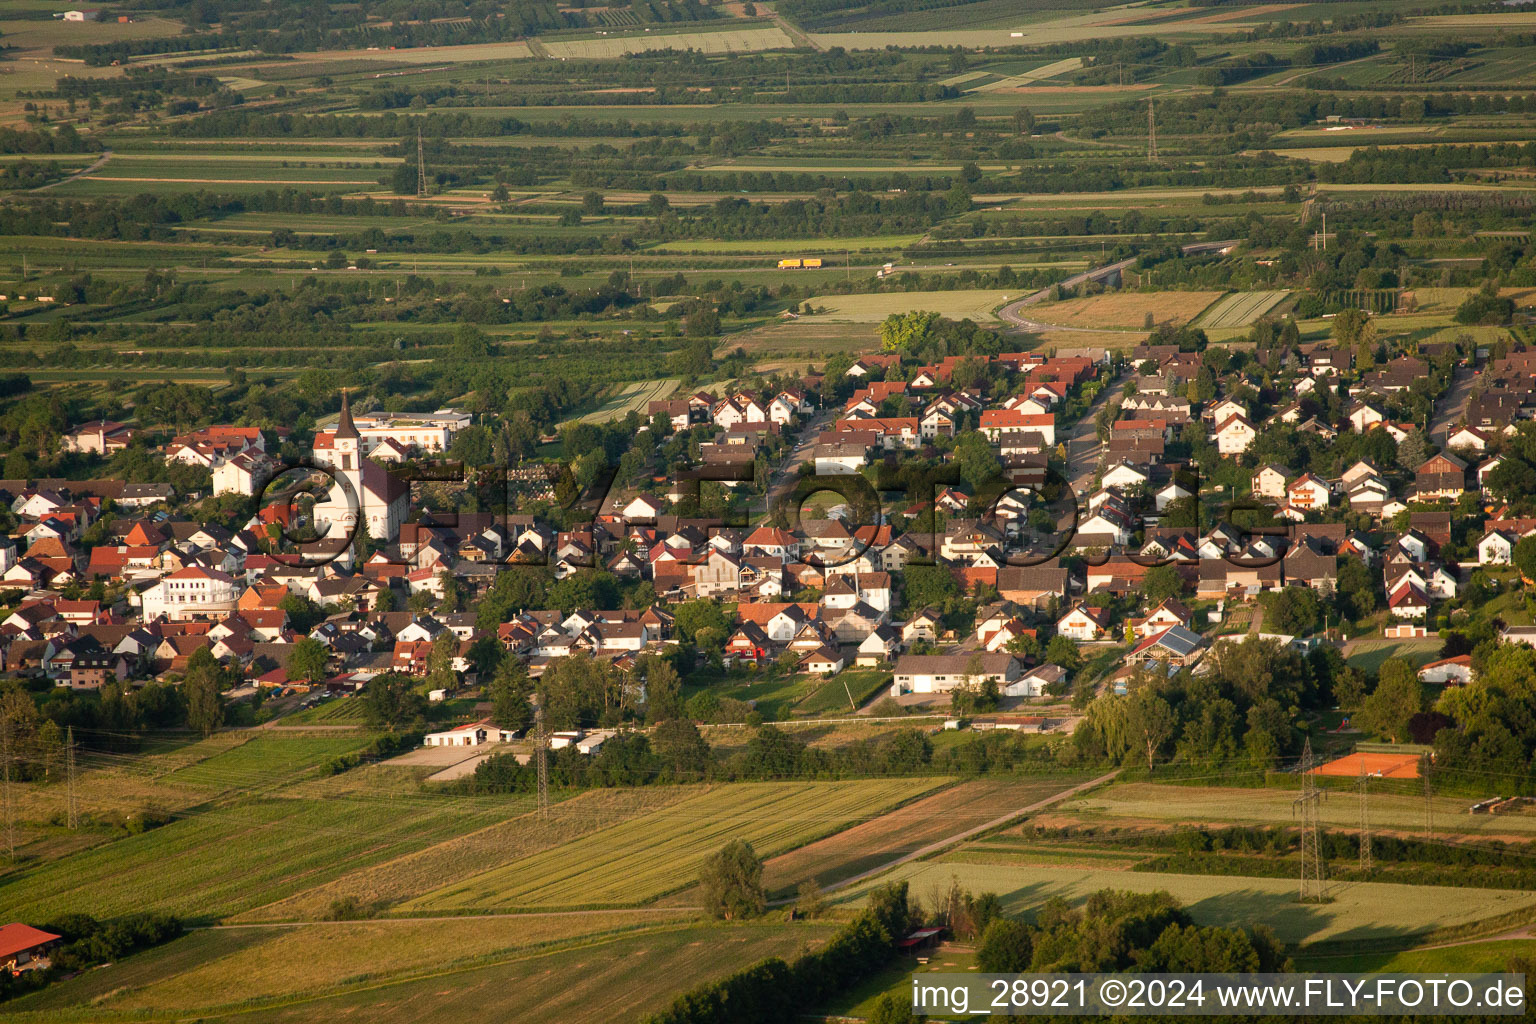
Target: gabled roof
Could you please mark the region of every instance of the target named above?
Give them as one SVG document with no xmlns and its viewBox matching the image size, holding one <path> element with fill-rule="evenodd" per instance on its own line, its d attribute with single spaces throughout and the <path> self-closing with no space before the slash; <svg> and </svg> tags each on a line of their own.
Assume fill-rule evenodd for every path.
<svg viewBox="0 0 1536 1024">
<path fill-rule="evenodd" d="M 1173 626 L 1149 637 L 1135 648 L 1132 654 L 1140 653 L 1154 647 L 1165 649 L 1179 657 L 1185 657 L 1201 646 L 1202 639 L 1199 635 L 1181 626 Z"/>
</svg>

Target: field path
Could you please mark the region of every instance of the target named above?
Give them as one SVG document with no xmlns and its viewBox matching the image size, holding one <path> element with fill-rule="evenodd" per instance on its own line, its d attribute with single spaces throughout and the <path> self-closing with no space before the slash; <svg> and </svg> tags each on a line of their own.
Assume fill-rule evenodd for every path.
<svg viewBox="0 0 1536 1024">
<path fill-rule="evenodd" d="M 772 22 L 799 47 L 821 52 L 825 51 L 826 47 L 783 16 L 777 11 L 776 4 L 772 10 Z"/>
<path fill-rule="evenodd" d="M 1277 88 L 1287 86 L 1294 82 L 1311 74 L 1318 73 L 1325 69 L 1335 71 L 1341 68 L 1369 60 L 1381 54 L 1377 53 L 1331 65 L 1314 66 L 1303 69 L 1294 74 L 1273 83 L 1272 88 Z"/>
<path fill-rule="evenodd" d="M 100 169 L 109 161 L 113 154 L 112 149 L 106 149 L 96 161 L 84 168 L 60 180 L 46 184 L 30 190 L 32 192 L 41 192 L 89 175 Z"/>
<path fill-rule="evenodd" d="M 997 817 L 934 842 L 896 858 L 880 866 L 867 870 L 823 888 L 826 893 L 852 886 L 904 864 L 942 851 L 977 835 L 1005 825 L 1024 815 L 1044 809 L 1114 779 L 1120 771 L 1116 769 L 1105 774 L 1020 808 L 1013 809 Z M 793 903 L 792 898 L 778 903 Z"/>
<path fill-rule="evenodd" d="M 1023 307 L 1043 302 L 1052 292 L 1048 286 L 1002 307 L 996 314 L 999 318 L 1027 332 L 1038 333 L 1042 328 L 1061 329 L 1051 325 L 1043 325 L 1022 316 L 1020 311 Z M 1057 283 L 1064 292 L 1087 280 L 1104 280 L 1118 273 L 1136 262 L 1134 257 L 1069 276 Z M 1222 241 L 1197 243 L 1183 246 L 1181 250 L 1184 255 L 1215 251 L 1237 244 L 1235 239 Z"/>
<path fill-rule="evenodd" d="M 331 925 L 336 926 L 382 923 L 409 924 L 426 921 L 446 922 L 473 919 L 543 918 L 554 917 L 589 916 L 594 912 L 587 910 L 566 910 L 487 913 L 469 913 L 446 916 L 381 916 L 348 920 L 308 920 L 226 923 L 206 925 L 187 924 L 183 926 L 187 931 L 202 930 L 283 929 Z M 624 908 L 623 913 L 651 913 L 659 915 L 673 915 L 698 912 L 698 907 L 679 906 L 675 907 L 644 907 Z"/>
</svg>

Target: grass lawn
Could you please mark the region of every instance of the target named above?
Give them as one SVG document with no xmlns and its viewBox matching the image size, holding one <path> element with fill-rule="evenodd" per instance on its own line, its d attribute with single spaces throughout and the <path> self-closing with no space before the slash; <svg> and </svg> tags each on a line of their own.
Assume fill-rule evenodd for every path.
<svg viewBox="0 0 1536 1024">
<path fill-rule="evenodd" d="M 1349 665 L 1371 675 L 1376 674 L 1384 662 L 1390 658 L 1399 657 L 1407 658 L 1420 666 L 1436 659 L 1443 642 L 1437 637 L 1416 640 L 1388 640 L 1364 641 L 1353 645 L 1346 660 Z"/>
<path fill-rule="evenodd" d="M 943 778 L 816 783 L 748 783 L 700 788 L 697 793 L 671 806 L 498 868 L 461 878 L 402 906 L 402 910 L 437 913 L 471 909 L 640 905 L 693 882 L 701 861 L 731 839 L 750 841 L 760 856 L 774 856 L 839 830 L 946 783 Z"/>
<path fill-rule="evenodd" d="M 725 682 L 701 688 L 698 692 L 708 691 L 720 697 L 753 702 L 755 707 L 769 721 L 787 717 L 791 709 L 818 689 L 821 683 L 821 678 L 805 675 L 794 675 L 769 678 L 751 678 L 737 682 L 728 678 Z M 690 687 L 684 693 L 690 697 L 695 691 Z"/>
<path fill-rule="evenodd" d="M 861 706 L 879 691 L 889 685 L 893 677 L 890 672 L 881 670 L 851 670 L 840 673 L 820 684 L 811 695 L 800 702 L 795 708 L 795 713 L 805 715 L 839 714 L 850 711 L 849 698 L 850 693 L 855 706 Z"/>
</svg>

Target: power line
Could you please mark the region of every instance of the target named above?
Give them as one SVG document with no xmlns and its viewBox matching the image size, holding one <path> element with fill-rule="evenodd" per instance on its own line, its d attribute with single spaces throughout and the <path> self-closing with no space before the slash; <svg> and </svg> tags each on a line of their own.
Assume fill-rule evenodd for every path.
<svg viewBox="0 0 1536 1024">
<path fill-rule="evenodd" d="M 8 718 L 0 722 L 0 759 L 3 759 L 3 787 L 4 827 L 9 862 L 15 863 L 15 838 L 11 772 L 11 723 Z"/>
<path fill-rule="evenodd" d="M 425 197 L 428 193 L 426 172 L 424 158 L 424 148 L 422 132 L 418 125 L 417 138 L 418 178 L 418 197 Z"/>
<path fill-rule="evenodd" d="M 1359 846 L 1359 862 L 1361 871 L 1370 871 L 1373 867 L 1373 855 L 1368 806 L 1368 785 L 1369 777 L 1366 771 L 1364 759 L 1361 759 L 1358 785 L 1359 793 L 1360 827 Z"/>
<path fill-rule="evenodd" d="M 1302 795 L 1293 800 L 1293 813 L 1299 808 L 1302 816 L 1301 855 L 1299 901 L 1305 903 L 1321 902 L 1324 897 L 1324 882 L 1320 848 L 1320 806 L 1323 796 L 1311 771 L 1313 758 L 1309 736 L 1305 743 L 1300 765 L 1303 783 Z"/>
<path fill-rule="evenodd" d="M 68 827 L 72 830 L 78 830 L 78 814 L 76 796 L 76 759 L 75 746 L 73 738 L 73 725 L 67 728 L 66 769 L 68 788 Z"/>
<path fill-rule="evenodd" d="M 537 773 L 538 812 L 541 818 L 548 816 L 549 799 L 548 788 L 548 750 L 549 738 L 545 723 L 544 702 L 541 698 L 535 710 L 536 746 L 535 754 Z"/>
<path fill-rule="evenodd" d="M 1425 841 L 1433 841 L 1433 810 L 1432 791 L 1428 768 L 1428 758 L 1426 755 L 1421 766 L 1425 806 Z"/>
</svg>

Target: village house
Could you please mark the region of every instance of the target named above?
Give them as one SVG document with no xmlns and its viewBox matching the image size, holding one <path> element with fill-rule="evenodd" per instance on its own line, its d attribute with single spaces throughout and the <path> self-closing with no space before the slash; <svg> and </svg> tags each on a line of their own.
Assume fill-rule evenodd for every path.
<svg viewBox="0 0 1536 1024">
<path fill-rule="evenodd" d="M 903 655 L 896 663 L 890 695 L 898 697 L 907 693 L 948 693 L 959 687 L 967 685 L 976 686 L 987 680 L 997 683 L 1001 691 L 1021 675 L 1018 661 L 1009 653 L 960 652 L 934 655 Z"/>
</svg>

